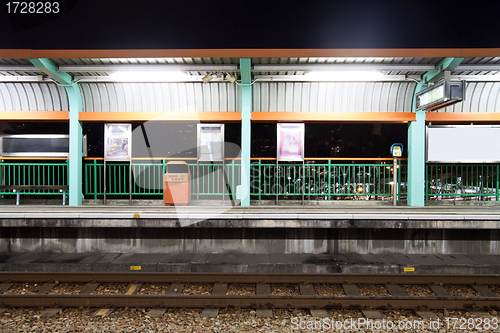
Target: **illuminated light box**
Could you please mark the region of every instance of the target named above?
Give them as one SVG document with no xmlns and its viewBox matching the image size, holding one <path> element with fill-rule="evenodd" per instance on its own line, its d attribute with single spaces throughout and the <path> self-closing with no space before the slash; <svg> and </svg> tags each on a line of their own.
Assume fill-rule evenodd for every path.
<svg viewBox="0 0 500 333">
<path fill-rule="evenodd" d="M 35 158 L 54 157 L 69 157 L 69 135 L 59 135 L 29 134 L 22 135 L 4 135 L 0 136 L 0 156 L 5 157 L 31 157 Z"/>
<path fill-rule="evenodd" d="M 500 126 L 484 125 L 465 125 L 447 126 L 433 125 L 426 128 L 427 162 L 446 163 L 496 163 L 500 162 Z"/>
</svg>

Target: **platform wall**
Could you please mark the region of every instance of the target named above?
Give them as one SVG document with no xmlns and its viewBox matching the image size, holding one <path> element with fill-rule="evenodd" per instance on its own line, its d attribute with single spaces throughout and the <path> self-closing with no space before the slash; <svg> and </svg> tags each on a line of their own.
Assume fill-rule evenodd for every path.
<svg viewBox="0 0 500 333">
<path fill-rule="evenodd" d="M 500 254 L 500 231 L 488 229 L 473 230 L 469 229 L 388 229 L 346 228 L 340 229 L 306 228 L 232 228 L 228 220 L 228 228 L 106 228 L 14 227 L 2 228 L 0 232 L 0 252 L 43 252 L 66 253 L 101 252 L 112 253 L 237 253 L 332 254 L 347 254 L 351 253 L 368 254 Z"/>
</svg>

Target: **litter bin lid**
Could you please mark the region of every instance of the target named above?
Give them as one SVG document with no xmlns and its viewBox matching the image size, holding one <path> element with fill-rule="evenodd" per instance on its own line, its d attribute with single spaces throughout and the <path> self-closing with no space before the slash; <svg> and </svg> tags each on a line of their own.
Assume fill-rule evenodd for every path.
<svg viewBox="0 0 500 333">
<path fill-rule="evenodd" d="M 176 174 L 185 173 L 185 174 L 189 173 L 189 168 L 187 163 L 182 161 L 171 161 L 166 164 L 166 173 L 178 173 Z"/>
</svg>

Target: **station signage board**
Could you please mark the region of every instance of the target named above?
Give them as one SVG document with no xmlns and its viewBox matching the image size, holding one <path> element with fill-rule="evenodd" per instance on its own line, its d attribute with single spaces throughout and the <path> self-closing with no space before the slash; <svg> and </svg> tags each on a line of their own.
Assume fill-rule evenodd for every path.
<svg viewBox="0 0 500 333">
<path fill-rule="evenodd" d="M 304 123 L 277 123 L 277 157 L 278 161 L 304 161 L 304 147 L 305 127 Z"/>
<path fill-rule="evenodd" d="M 416 93 L 416 110 L 421 110 L 434 111 L 451 105 L 463 101 L 465 89 L 463 81 L 452 81 L 444 80 L 420 92 Z"/>
<path fill-rule="evenodd" d="M 197 155 L 198 161 L 224 161 L 224 124 L 197 124 Z"/>
<path fill-rule="evenodd" d="M 105 125 L 105 144 L 104 159 L 107 161 L 131 161 L 132 141 L 132 128 L 131 124 L 121 124 L 109 123 Z"/>
</svg>

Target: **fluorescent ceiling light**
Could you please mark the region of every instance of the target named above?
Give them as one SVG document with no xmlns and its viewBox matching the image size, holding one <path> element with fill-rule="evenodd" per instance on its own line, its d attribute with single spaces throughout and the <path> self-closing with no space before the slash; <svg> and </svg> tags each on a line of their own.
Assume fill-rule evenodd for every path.
<svg viewBox="0 0 500 333">
<path fill-rule="evenodd" d="M 40 76 L 0 76 L 0 82 L 36 82 L 43 81 L 43 76 L 39 75 Z"/>
<path fill-rule="evenodd" d="M 139 71 L 127 72 L 129 71 L 121 71 L 110 74 L 109 76 L 113 81 L 134 82 L 168 82 L 185 81 L 189 79 L 191 76 L 183 72 L 159 71 L 154 72 L 148 71 L 143 72 Z"/>
<path fill-rule="evenodd" d="M 380 72 L 374 71 L 324 71 L 318 72 L 315 71 L 304 74 L 304 78 L 308 80 L 315 81 L 376 81 L 383 78 L 384 74 Z"/>
</svg>

